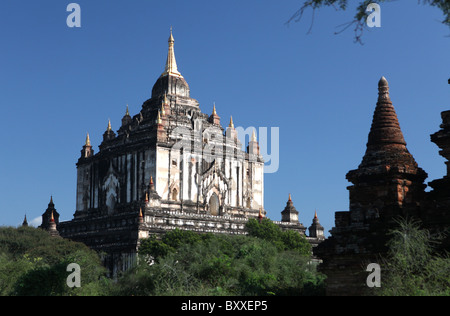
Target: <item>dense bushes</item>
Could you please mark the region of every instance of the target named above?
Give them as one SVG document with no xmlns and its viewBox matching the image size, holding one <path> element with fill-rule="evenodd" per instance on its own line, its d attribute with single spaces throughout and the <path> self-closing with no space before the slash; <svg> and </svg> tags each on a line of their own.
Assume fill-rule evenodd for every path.
<svg viewBox="0 0 450 316">
<path fill-rule="evenodd" d="M 294 232 L 284 232 L 269 220 L 264 220 L 260 223 L 250 219 L 247 226 L 250 236 L 235 236 L 206 234 L 201 235 L 188 231 L 175 230 L 167 233 L 159 240 L 154 237 L 142 241 L 140 249 L 141 263 L 136 268 L 129 272 L 119 281 L 118 294 L 147 295 L 310 295 L 323 294 L 323 277 L 315 272 L 315 266 L 310 261 L 311 248 L 305 238 Z"/>
<path fill-rule="evenodd" d="M 381 287 L 376 293 L 380 295 L 391 296 L 450 296 L 450 259 L 448 252 L 444 252 L 440 249 L 442 240 L 445 236 L 433 236 L 430 232 L 425 229 L 421 228 L 419 221 L 402 219 L 398 221 L 398 228 L 394 229 L 390 232 L 391 238 L 388 244 L 389 252 L 387 256 L 382 259 Z"/>
<path fill-rule="evenodd" d="M 309 263 L 309 258 L 295 251 L 281 251 L 268 241 L 248 236 L 205 235 L 194 243 L 184 243 L 179 247 L 163 256 L 156 257 L 154 265 L 141 264 L 124 276 L 119 282 L 119 294 L 148 295 L 288 295 L 317 294 L 310 289 L 320 291 L 321 279 L 315 272 L 315 267 Z M 174 235 L 186 234 L 188 238 L 191 233 L 179 231 Z"/>
<path fill-rule="evenodd" d="M 104 277 L 106 270 L 101 264 L 98 254 L 88 248 L 84 244 L 72 242 L 62 238 L 53 238 L 47 232 L 40 229 L 28 227 L 12 228 L 3 226 L 0 230 L 0 295 L 38 295 L 42 296 L 53 295 L 98 295 L 105 294 L 109 281 Z M 65 270 L 70 263 L 76 263 L 81 266 L 82 275 L 81 280 L 83 285 L 79 288 L 71 288 L 67 286 L 66 281 L 70 273 Z"/>
<path fill-rule="evenodd" d="M 188 231 L 175 230 L 167 233 L 160 239 L 153 237 L 142 240 L 138 263 L 135 267 L 113 281 L 105 277 L 106 271 L 101 264 L 98 254 L 81 244 L 60 238 L 50 237 L 48 233 L 39 229 L 23 227 L 19 228 L 0 228 L 0 295 L 190 295 L 324 295 L 324 276 L 316 272 L 315 266 L 310 259 L 310 245 L 303 236 L 293 232 L 284 232 L 268 220 L 259 221 L 250 220 L 247 226 L 248 236 L 200 234 Z M 446 253 L 437 253 L 441 241 L 430 237 L 430 233 L 420 228 L 419 223 L 411 221 L 399 221 L 398 228 L 392 231 L 388 255 L 382 259 L 381 288 L 374 292 L 380 295 L 450 295 L 450 259 Z M 78 263 L 81 268 L 81 288 L 69 288 L 66 283 L 69 274 L 66 270 L 68 263 Z"/>
<path fill-rule="evenodd" d="M 261 223 L 249 221 L 250 236 L 232 236 L 205 234 L 201 235 L 193 232 L 176 230 L 167 233 L 159 240 L 154 237 L 142 241 L 139 264 L 135 268 L 121 276 L 114 282 L 105 278 L 106 270 L 102 267 L 98 254 L 81 244 L 60 238 L 53 238 L 45 231 L 29 227 L 11 228 L 0 228 L 0 295 L 291 295 L 312 294 L 321 289 L 321 278 L 316 275 L 314 266 L 309 264 L 309 243 L 298 234 L 283 233 L 277 226 L 268 221 Z M 73 262 L 79 264 L 82 272 L 82 286 L 78 288 L 69 288 L 65 282 L 69 273 L 66 271 L 67 265 Z"/>
<path fill-rule="evenodd" d="M 59 238 L 53 238 L 44 230 L 28 227 L 13 228 L 7 227 L 0 228 L 0 295 L 307 295 L 322 294 L 322 277 L 315 272 L 315 266 L 310 263 L 310 247 L 306 239 L 297 233 L 283 232 L 269 220 L 265 220 L 260 223 L 256 221 L 249 221 L 248 226 L 249 236 L 236 236 L 205 234 L 176 230 L 168 232 L 159 239 L 153 237 L 143 240 L 140 247 L 138 264 L 131 270 L 120 276 L 115 281 L 105 278 L 106 270 L 101 264 L 99 255 L 82 244 Z M 66 283 L 67 277 L 71 273 L 66 271 L 67 265 L 73 262 L 81 266 L 81 288 L 69 288 Z"/>
</svg>

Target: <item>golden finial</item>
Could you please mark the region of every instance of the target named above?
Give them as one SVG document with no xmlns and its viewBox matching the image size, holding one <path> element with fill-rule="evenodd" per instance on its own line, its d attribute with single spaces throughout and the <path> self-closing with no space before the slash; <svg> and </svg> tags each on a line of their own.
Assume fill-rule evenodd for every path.
<svg viewBox="0 0 450 316">
<path fill-rule="evenodd" d="M 108 123 L 107 130 L 108 132 L 112 131 L 112 129 L 110 120 L 109 118 Z"/>
<path fill-rule="evenodd" d="M 89 133 L 87 133 L 85 144 L 86 148 L 88 146 L 91 146 L 90 140 Z"/>
<path fill-rule="evenodd" d="M 315 214 L 314 218 L 317 219 L 318 218 L 317 214 L 317 210 L 315 210 Z"/>
<path fill-rule="evenodd" d="M 161 76 L 170 75 L 177 76 L 182 78 L 182 74 L 178 71 L 175 57 L 174 48 L 174 38 L 172 32 L 172 28 L 171 26 L 169 41 L 168 39 L 169 47 L 168 54 L 166 62 L 165 70 Z"/>
<path fill-rule="evenodd" d="M 161 105 L 161 115 L 164 116 L 165 116 L 165 112 L 164 105 L 165 104 Z"/>
<path fill-rule="evenodd" d="M 291 202 L 292 202 L 291 195 L 289 192 L 289 197 L 288 201 Z"/>
<path fill-rule="evenodd" d="M 129 116 L 130 116 L 129 111 L 129 107 L 127 103 L 126 110 L 126 114 L 124 115 Z"/>
<path fill-rule="evenodd" d="M 163 105 L 168 105 L 169 103 L 167 97 L 167 90 L 164 95 L 163 101 Z"/>
<path fill-rule="evenodd" d="M 230 120 L 229 127 L 234 128 L 234 125 L 232 116 L 231 115 Z"/>
<path fill-rule="evenodd" d="M 171 25 L 170 30 L 169 44 L 171 41 L 173 44 L 174 40 L 172 32 L 173 27 Z"/>
</svg>

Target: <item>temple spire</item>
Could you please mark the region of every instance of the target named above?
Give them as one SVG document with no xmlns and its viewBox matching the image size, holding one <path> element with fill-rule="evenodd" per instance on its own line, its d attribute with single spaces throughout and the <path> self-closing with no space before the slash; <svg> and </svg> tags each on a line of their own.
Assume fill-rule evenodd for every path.
<svg viewBox="0 0 450 316">
<path fill-rule="evenodd" d="M 297 223 L 299 222 L 299 218 L 298 216 L 299 214 L 295 207 L 294 208 L 293 202 L 291 196 L 291 194 L 289 194 L 288 202 L 287 203 L 285 209 L 281 212 L 282 218 L 282 222 L 292 222 Z"/>
<path fill-rule="evenodd" d="M 172 32 L 172 28 L 171 26 L 170 32 L 170 36 L 168 42 L 169 46 L 168 50 L 168 54 L 166 63 L 165 70 L 161 76 L 170 75 L 181 77 L 182 77 L 181 73 L 178 71 L 175 57 L 174 48 L 174 38 Z"/>
<path fill-rule="evenodd" d="M 256 142 L 257 142 L 257 138 L 255 132 L 255 130 L 253 130 L 252 134 L 251 141 Z"/>
<path fill-rule="evenodd" d="M 57 229 L 57 225 L 54 218 L 53 211 L 52 209 L 50 220 L 48 226 L 48 230 L 49 234 L 53 237 L 55 237 L 59 236 L 59 233 Z"/>
<path fill-rule="evenodd" d="M 401 130 L 399 122 L 389 94 L 389 84 L 385 77 L 382 77 L 378 84 L 378 100 L 373 119 L 371 130 L 369 135 L 368 146 L 374 146 L 394 144 L 406 145 L 405 139 Z"/>
<path fill-rule="evenodd" d="M 25 215 L 24 220 L 22 224 L 22 227 L 27 227 L 28 225 L 26 214 Z"/>
<path fill-rule="evenodd" d="M 216 125 L 220 125 L 220 118 L 217 114 L 215 103 L 216 102 L 214 102 L 212 115 L 209 118 L 209 122 Z"/>
<path fill-rule="evenodd" d="M 368 139 L 366 151 L 361 163 L 356 170 L 348 171 L 346 178 L 355 185 L 349 187 L 351 211 L 357 209 L 356 205 L 362 205 L 372 212 L 370 216 L 380 216 L 372 209 L 380 209 L 380 206 L 367 206 L 367 192 L 372 192 L 373 196 L 377 196 L 382 204 L 382 211 L 388 209 L 387 204 L 396 207 L 403 206 L 403 202 L 414 204 L 409 196 L 414 197 L 413 192 L 417 192 L 417 198 L 425 188 L 423 183 L 427 176 L 426 172 L 420 168 L 414 158 L 408 150 L 389 92 L 390 88 L 387 79 L 383 76 L 378 83 L 378 98 Z"/>
<path fill-rule="evenodd" d="M 88 158 L 94 155 L 94 151 L 92 148 L 90 140 L 89 133 L 87 133 L 85 144 L 82 149 L 81 152 L 81 157 L 84 158 Z"/>
<path fill-rule="evenodd" d="M 320 223 L 317 215 L 317 211 L 315 209 L 315 213 L 312 224 L 309 228 L 309 237 L 312 238 L 316 238 L 320 240 L 321 240 L 325 239 L 324 232 L 324 228 Z"/>
<path fill-rule="evenodd" d="M 234 128 L 234 124 L 232 116 L 230 118 L 229 127 Z"/>
</svg>

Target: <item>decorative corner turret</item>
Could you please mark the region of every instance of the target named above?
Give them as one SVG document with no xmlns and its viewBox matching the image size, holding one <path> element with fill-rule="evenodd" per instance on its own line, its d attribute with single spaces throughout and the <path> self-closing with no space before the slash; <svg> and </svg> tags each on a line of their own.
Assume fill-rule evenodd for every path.
<svg viewBox="0 0 450 316">
<path fill-rule="evenodd" d="M 115 138 L 116 136 L 115 132 L 112 130 L 110 118 L 108 121 L 107 129 L 103 135 L 103 142 L 109 141 Z"/>
<path fill-rule="evenodd" d="M 215 125 L 221 126 L 220 125 L 220 117 L 217 115 L 215 103 L 214 102 L 213 109 L 211 116 L 209 118 L 209 122 Z"/>
<path fill-rule="evenodd" d="M 89 158 L 93 156 L 94 155 L 94 151 L 92 148 L 90 140 L 89 133 L 87 133 L 85 144 L 82 149 L 81 152 L 81 158 Z"/>
<path fill-rule="evenodd" d="M 238 134 L 235 128 L 232 116 L 231 115 L 230 120 L 228 127 L 226 129 L 226 135 L 227 141 L 231 142 L 232 143 L 237 143 L 238 141 Z"/>
<path fill-rule="evenodd" d="M 59 236 L 59 232 L 57 230 L 57 226 L 59 223 L 59 213 L 56 211 L 52 196 L 51 195 L 50 203 L 49 201 L 48 207 L 42 216 L 42 224 L 38 227 L 40 228 L 49 231 L 49 233 L 53 236 Z"/>
<path fill-rule="evenodd" d="M 171 111 L 170 102 L 167 95 L 167 92 L 165 92 L 163 97 L 162 100 L 162 107 L 161 111 L 164 111 L 164 115 L 171 115 Z"/>
<path fill-rule="evenodd" d="M 157 192 L 154 185 L 153 176 L 151 176 L 148 188 L 146 192 L 146 207 L 159 207 L 161 204 L 161 198 Z"/>
<path fill-rule="evenodd" d="M 122 127 L 126 126 L 130 124 L 131 124 L 132 120 L 131 116 L 130 116 L 128 104 L 127 104 L 126 108 L 126 112 L 122 119 Z"/>
<path fill-rule="evenodd" d="M 165 142 L 167 139 L 167 134 L 163 124 L 163 120 L 161 118 L 161 112 L 159 109 L 158 112 L 154 127 L 154 131 L 156 132 L 156 137 L 158 142 Z"/>
<path fill-rule="evenodd" d="M 294 206 L 291 198 L 291 194 L 289 194 L 289 198 L 285 208 L 281 213 L 282 215 L 282 222 L 286 222 L 297 223 L 299 222 L 299 213 Z"/>
<path fill-rule="evenodd" d="M 309 237 L 323 240 L 325 239 L 324 232 L 324 228 L 320 223 L 317 215 L 317 211 L 315 211 L 315 215 L 313 219 L 312 225 L 309 228 Z"/>
<path fill-rule="evenodd" d="M 257 139 L 256 135 L 255 130 L 253 130 L 251 139 L 249 142 L 247 149 L 248 154 L 260 156 L 260 148 Z"/>
</svg>

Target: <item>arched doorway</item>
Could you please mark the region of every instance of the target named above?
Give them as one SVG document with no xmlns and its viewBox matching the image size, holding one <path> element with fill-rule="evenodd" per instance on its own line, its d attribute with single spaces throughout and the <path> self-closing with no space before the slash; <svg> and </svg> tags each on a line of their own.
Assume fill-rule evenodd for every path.
<svg viewBox="0 0 450 316">
<path fill-rule="evenodd" d="M 106 204 L 108 210 L 108 214 L 113 214 L 115 207 L 116 203 L 116 199 L 114 195 L 112 194 L 110 194 L 107 199 Z"/>
<path fill-rule="evenodd" d="M 219 215 L 219 209 L 220 205 L 219 198 L 216 193 L 213 193 L 209 200 L 209 206 L 210 214 L 213 215 Z"/>
<path fill-rule="evenodd" d="M 172 191 L 172 199 L 173 201 L 177 201 L 178 199 L 178 192 L 176 188 L 175 187 Z"/>
</svg>

